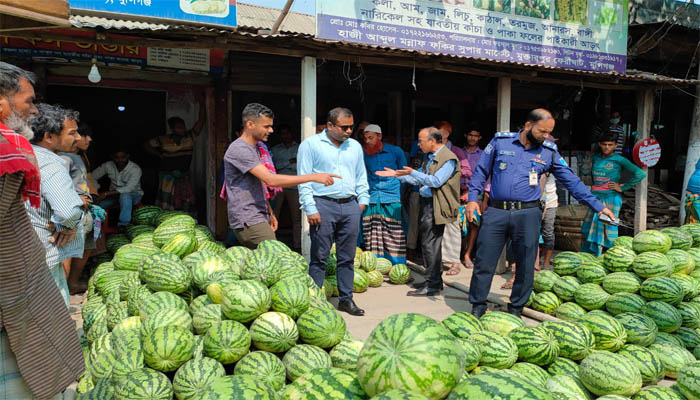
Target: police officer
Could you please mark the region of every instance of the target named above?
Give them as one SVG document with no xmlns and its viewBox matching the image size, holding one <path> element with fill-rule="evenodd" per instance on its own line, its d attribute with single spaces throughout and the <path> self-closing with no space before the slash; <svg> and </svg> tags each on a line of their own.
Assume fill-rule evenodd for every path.
<svg viewBox="0 0 700 400">
<path fill-rule="evenodd" d="M 537 252 L 542 213 L 540 200 L 542 196 L 539 179 L 542 174 L 549 171 L 568 189 L 577 200 L 587 205 L 599 213 L 615 219 L 614 214 L 592 195 L 590 191 L 571 170 L 559 153 L 555 144 L 544 139 L 554 130 L 555 122 L 550 112 L 544 109 L 535 109 L 528 114 L 524 129 L 518 133 L 506 132 L 497 133 L 484 151 L 470 181 L 467 209 L 467 215 L 473 223 L 475 210 L 482 217 L 481 228 L 478 236 L 475 269 L 471 279 L 469 300 L 472 305 L 472 314 L 480 318 L 486 310 L 486 304 L 497 262 L 507 239 L 511 238 L 517 266 L 515 280 L 508 308 L 509 313 L 519 316 L 532 291 L 534 276 L 534 263 Z M 482 216 L 477 199 L 490 175 L 492 179 L 489 206 Z"/>
</svg>

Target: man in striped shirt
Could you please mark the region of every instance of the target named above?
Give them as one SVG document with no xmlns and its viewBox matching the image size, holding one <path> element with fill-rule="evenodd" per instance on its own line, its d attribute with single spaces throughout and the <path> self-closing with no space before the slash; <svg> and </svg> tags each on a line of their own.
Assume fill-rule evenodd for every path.
<svg viewBox="0 0 700 400">
<path fill-rule="evenodd" d="M 46 262 L 64 298 L 67 308 L 69 304 L 69 291 L 64 271 L 61 262 L 68 258 L 81 258 L 84 250 L 84 234 L 81 222 L 83 215 L 83 201 L 74 190 L 69 172 L 62 158 L 56 152 L 71 152 L 75 149 L 80 138 L 77 128 L 78 116 L 77 112 L 46 104 L 39 104 L 36 109 L 40 112 L 29 119 L 35 137 L 31 141 L 38 163 L 41 176 L 41 206 L 37 209 L 25 203 L 26 208 L 33 226 L 46 251 Z"/>
<path fill-rule="evenodd" d="M 616 135 L 616 147 L 614 151 L 617 154 L 622 154 L 624 149 L 625 141 L 625 137 L 623 129 L 621 123 L 621 114 L 617 111 L 612 113 L 610 121 L 611 124 L 608 130 Z"/>
</svg>

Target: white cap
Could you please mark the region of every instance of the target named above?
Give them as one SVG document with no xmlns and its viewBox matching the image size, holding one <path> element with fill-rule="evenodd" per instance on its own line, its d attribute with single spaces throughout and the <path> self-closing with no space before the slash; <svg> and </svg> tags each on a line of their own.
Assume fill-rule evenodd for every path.
<svg viewBox="0 0 700 400">
<path fill-rule="evenodd" d="M 382 132 L 381 127 L 375 124 L 371 124 L 366 127 L 365 126 L 364 132 L 373 132 L 381 134 Z"/>
</svg>

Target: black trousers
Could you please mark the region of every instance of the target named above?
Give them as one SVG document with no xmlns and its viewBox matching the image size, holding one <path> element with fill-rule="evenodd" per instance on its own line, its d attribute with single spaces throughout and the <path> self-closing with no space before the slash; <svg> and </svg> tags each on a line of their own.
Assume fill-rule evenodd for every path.
<svg viewBox="0 0 700 400">
<path fill-rule="evenodd" d="M 445 225 L 435 225 L 433 199 L 420 197 L 420 215 L 419 224 L 421 236 L 421 245 L 425 269 L 426 267 L 426 280 L 428 289 L 443 290 L 442 271 L 442 259 L 441 246 Z"/>
</svg>

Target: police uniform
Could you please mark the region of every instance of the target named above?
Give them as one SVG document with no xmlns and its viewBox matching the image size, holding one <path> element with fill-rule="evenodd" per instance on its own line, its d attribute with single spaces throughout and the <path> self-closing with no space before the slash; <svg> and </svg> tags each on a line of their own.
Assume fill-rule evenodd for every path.
<svg viewBox="0 0 700 400">
<path fill-rule="evenodd" d="M 520 133 L 508 132 L 498 132 L 485 149 L 474 172 L 470 182 L 468 198 L 469 202 L 477 202 L 487 178 L 491 177 L 490 206 L 483 212 L 481 226 L 477 241 L 477 249 L 474 272 L 471 279 L 469 300 L 472 304 L 472 311 L 485 310 L 487 297 L 498 260 L 507 239 L 511 238 L 517 267 L 515 280 L 511 294 L 509 310 L 520 312 L 532 293 L 534 274 L 534 263 L 537 252 L 542 213 L 540 200 L 542 195 L 538 180 L 542 174 L 549 171 L 567 188 L 576 199 L 598 212 L 604 209 L 604 205 L 600 202 L 571 170 L 553 142 L 545 140 L 542 145 L 525 148 L 520 141 Z"/>
</svg>

